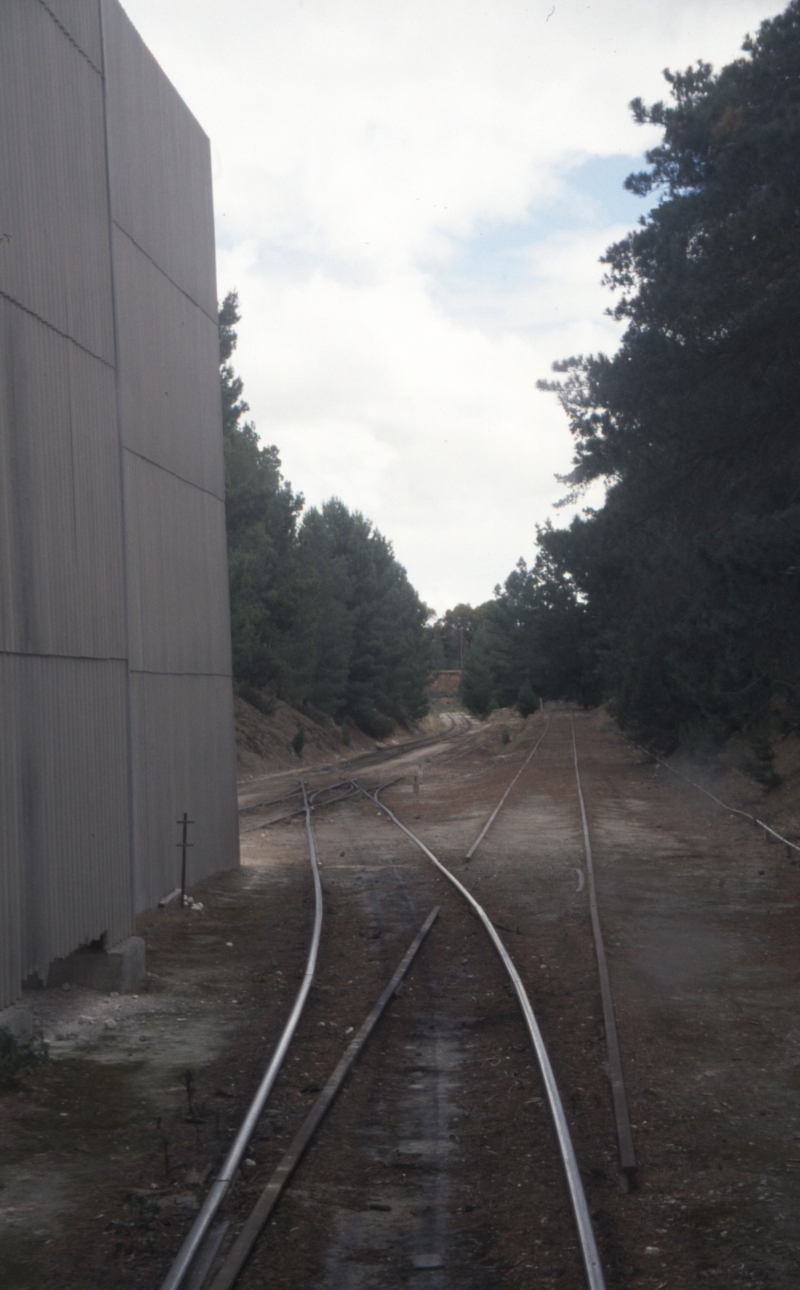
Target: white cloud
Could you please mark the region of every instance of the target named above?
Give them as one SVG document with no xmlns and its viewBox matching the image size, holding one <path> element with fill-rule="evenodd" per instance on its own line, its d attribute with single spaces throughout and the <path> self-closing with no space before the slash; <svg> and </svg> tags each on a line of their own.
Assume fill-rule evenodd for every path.
<svg viewBox="0 0 800 1290">
<path fill-rule="evenodd" d="M 126 10 L 212 139 L 218 219 L 220 291 L 238 286 L 243 312 L 237 363 L 260 435 L 279 445 L 289 479 L 315 503 L 334 493 L 369 515 L 390 538 L 421 594 L 440 611 L 457 600 L 481 601 L 533 545 L 534 530 L 561 491 L 552 473 L 569 469 L 570 439 L 556 401 L 533 388 L 553 360 L 574 352 L 613 347 L 617 330 L 605 316 L 598 255 L 626 226 L 609 223 L 599 179 L 587 184 L 568 169 L 592 157 L 637 156 L 655 137 L 632 124 L 626 104 L 637 93 L 650 100 L 665 94 L 659 70 L 704 57 L 719 65 L 736 56 L 745 33 L 776 10 L 756 0 L 612 0 L 591 4 L 551 0 L 510 0 L 488 6 L 472 0 L 276 0 L 126 0 Z"/>
</svg>

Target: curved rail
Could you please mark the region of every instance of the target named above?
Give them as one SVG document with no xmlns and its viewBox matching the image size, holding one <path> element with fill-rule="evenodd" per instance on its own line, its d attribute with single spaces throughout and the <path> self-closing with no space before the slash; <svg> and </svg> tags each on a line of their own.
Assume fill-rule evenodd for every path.
<svg viewBox="0 0 800 1290">
<path fill-rule="evenodd" d="M 284 1154 L 259 1200 L 245 1223 L 211 1286 L 211 1290 L 230 1290 L 238 1276 L 290 1178 L 323 1118 L 326 1114 L 351 1068 L 404 977 L 440 912 L 440 906 L 435 906 L 423 924 L 392 977 L 343 1055 L 288 1149 Z"/>
<path fill-rule="evenodd" d="M 471 860 L 478 847 L 486 835 L 518 779 L 531 760 L 549 730 L 551 718 L 548 717 L 545 728 L 532 750 L 515 775 L 477 838 L 466 854 L 465 860 Z"/>
<path fill-rule="evenodd" d="M 333 805 L 351 796 L 355 793 L 350 781 L 338 781 L 334 784 L 317 789 L 308 799 L 308 803 L 312 809 Z M 240 828 L 240 834 L 248 834 L 252 832 L 260 832 L 278 823 L 306 814 L 306 805 L 298 809 L 245 828 Z M 350 785 L 345 792 L 324 801 L 318 800 L 321 795 L 345 784 Z M 297 789 L 298 794 L 303 790 Z"/>
<path fill-rule="evenodd" d="M 605 1282 L 580 1174 L 562 1104 L 547 1051 L 525 988 L 510 956 L 490 919 L 482 907 L 463 884 L 444 866 L 427 846 L 401 822 L 379 798 L 380 788 L 374 794 L 357 784 L 360 791 L 382 809 L 396 825 L 432 862 L 464 897 L 482 922 L 510 978 L 518 999 L 538 1061 L 555 1129 L 576 1224 L 589 1290 L 605 1290 Z"/>
<path fill-rule="evenodd" d="M 622 732 L 624 737 L 636 748 L 699 791 L 704 794 L 721 807 L 732 814 L 742 816 L 764 830 L 765 834 L 769 834 L 777 841 L 796 851 L 800 852 L 800 846 L 786 838 L 764 822 L 750 813 L 739 808 L 734 807 L 722 801 L 707 789 L 693 781 L 681 771 L 671 765 L 652 751 L 632 740 Z"/>
<path fill-rule="evenodd" d="M 161 1290 L 178 1290 L 205 1239 L 215 1214 L 229 1189 L 284 1059 L 300 1018 L 314 978 L 320 941 L 323 904 L 310 805 L 305 783 L 301 781 L 304 803 L 315 898 L 315 912 L 311 943 L 303 979 L 288 1020 L 270 1062 L 221 1169 L 195 1221 L 185 1239 L 162 1285 Z"/>
</svg>

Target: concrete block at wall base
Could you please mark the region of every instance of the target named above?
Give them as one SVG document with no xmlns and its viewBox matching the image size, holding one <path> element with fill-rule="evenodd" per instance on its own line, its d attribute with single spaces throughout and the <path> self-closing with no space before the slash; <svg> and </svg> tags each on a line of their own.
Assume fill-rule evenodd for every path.
<svg viewBox="0 0 800 1290">
<path fill-rule="evenodd" d="M 121 994 L 133 991 L 143 982 L 146 974 L 145 959 L 145 942 L 141 937 L 130 936 L 108 950 L 94 947 L 82 947 L 65 958 L 56 960 L 50 966 L 47 979 L 48 987 L 61 985 L 65 983 L 80 985 L 106 993 L 115 991 Z"/>
<path fill-rule="evenodd" d="M 33 1033 L 33 1015 L 27 1007 L 13 1005 L 0 1011 L 0 1030 L 4 1030 L 11 1034 L 16 1040 L 24 1041 L 31 1038 Z"/>
</svg>

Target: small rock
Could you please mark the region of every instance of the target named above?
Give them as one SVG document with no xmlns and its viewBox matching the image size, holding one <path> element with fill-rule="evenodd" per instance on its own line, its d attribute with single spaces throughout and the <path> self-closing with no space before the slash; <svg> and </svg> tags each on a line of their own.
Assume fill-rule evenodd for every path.
<svg viewBox="0 0 800 1290">
<path fill-rule="evenodd" d="M 243 1161 L 245 1166 L 251 1168 L 256 1168 L 256 1161 L 251 1158 L 247 1158 Z"/>
<path fill-rule="evenodd" d="M 196 1196 L 190 1193 L 183 1193 L 165 1197 L 161 1202 L 161 1210 L 176 1209 L 185 1209 L 191 1211 L 197 1211 L 200 1207 L 199 1202 Z"/>
<path fill-rule="evenodd" d="M 117 1027 L 117 1023 L 115 1019 L 111 1018 L 106 1018 L 104 1022 L 104 1026 L 109 1029 L 113 1029 Z"/>
<path fill-rule="evenodd" d="M 233 947 L 233 943 L 229 941 L 227 942 L 226 943 L 226 947 L 232 948 Z"/>
<path fill-rule="evenodd" d="M 651 1246 L 646 1246 L 645 1249 L 645 1255 L 652 1256 L 659 1256 L 661 1252 L 659 1247 Z"/>
<path fill-rule="evenodd" d="M 419 1269 L 434 1269 L 444 1267 L 444 1261 L 440 1253 L 425 1253 L 412 1256 L 411 1261 L 414 1268 Z"/>
</svg>

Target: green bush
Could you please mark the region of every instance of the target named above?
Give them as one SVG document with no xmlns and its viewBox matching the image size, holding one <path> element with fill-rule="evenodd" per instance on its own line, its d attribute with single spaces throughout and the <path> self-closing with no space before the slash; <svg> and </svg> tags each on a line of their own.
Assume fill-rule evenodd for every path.
<svg viewBox="0 0 800 1290">
<path fill-rule="evenodd" d="M 378 740 L 386 738 L 394 732 L 395 724 L 390 718 L 374 709 L 363 707 L 357 709 L 353 714 L 354 721 L 361 730 L 369 737 Z"/>
<path fill-rule="evenodd" d="M 306 741 L 306 732 L 304 727 L 299 726 L 295 735 L 292 740 L 292 747 L 298 758 L 302 758 L 303 751 Z"/>
</svg>

